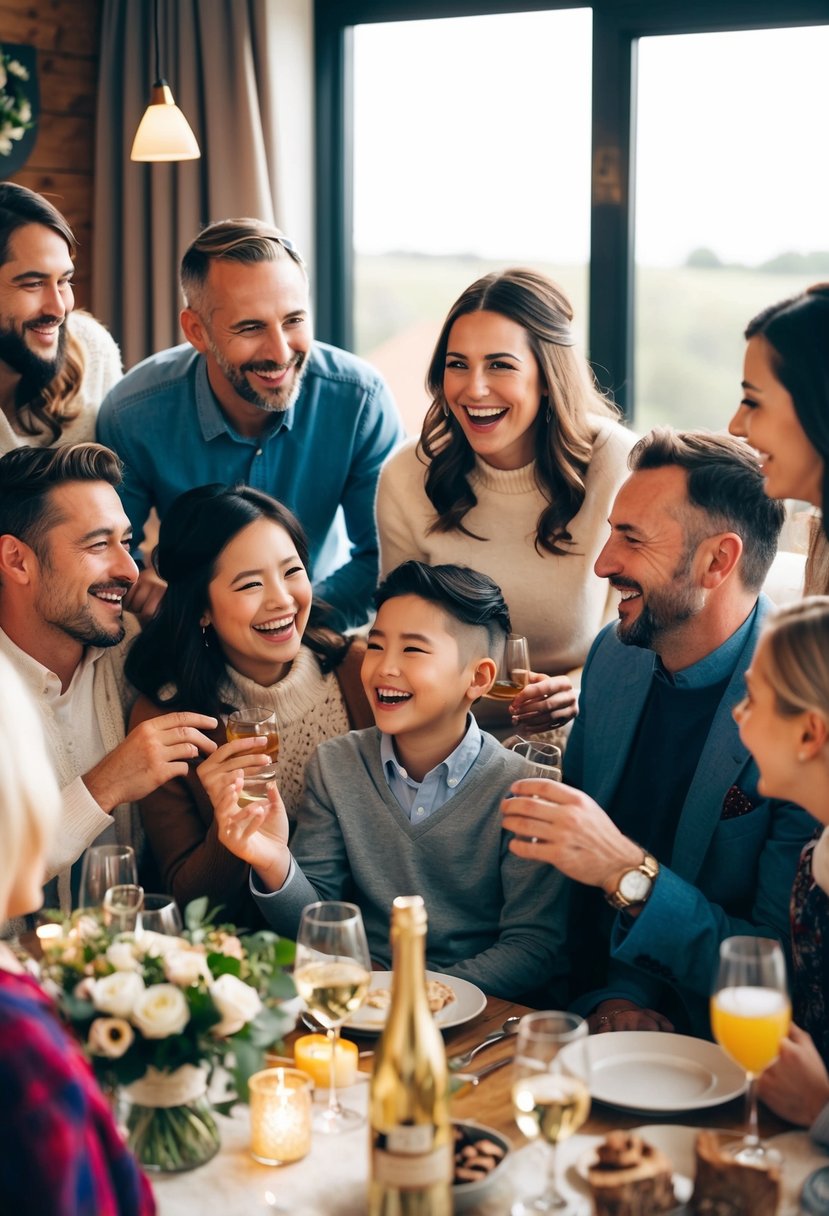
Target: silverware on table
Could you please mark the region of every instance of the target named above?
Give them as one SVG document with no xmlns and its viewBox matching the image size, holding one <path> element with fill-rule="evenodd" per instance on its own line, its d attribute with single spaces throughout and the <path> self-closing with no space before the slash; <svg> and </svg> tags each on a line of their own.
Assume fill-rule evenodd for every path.
<svg viewBox="0 0 829 1216">
<path fill-rule="evenodd" d="M 512 1055 L 488 1065 L 475 1073 L 454 1072 L 451 1074 L 450 1081 L 455 1088 L 459 1088 L 463 1085 L 468 1084 L 476 1086 L 486 1077 L 490 1074 L 513 1061 Z"/>
<path fill-rule="evenodd" d="M 450 1070 L 455 1071 L 464 1069 L 469 1065 L 478 1053 L 491 1045 L 517 1033 L 518 1024 L 521 1019 L 515 1015 L 506 1019 L 501 1029 L 490 1034 L 478 1044 L 467 1051 L 448 1058 L 447 1062 Z"/>
</svg>

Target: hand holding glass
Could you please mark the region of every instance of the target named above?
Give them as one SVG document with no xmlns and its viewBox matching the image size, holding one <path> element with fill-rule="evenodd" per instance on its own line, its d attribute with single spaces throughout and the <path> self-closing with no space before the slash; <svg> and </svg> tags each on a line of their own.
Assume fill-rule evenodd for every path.
<svg viewBox="0 0 829 1216">
<path fill-rule="evenodd" d="M 588 1028 L 583 1018 L 569 1012 L 543 1011 L 523 1016 L 519 1025 L 513 1072 L 512 1100 L 516 1124 L 528 1139 L 541 1138 L 548 1146 L 548 1169 L 547 1184 L 542 1194 L 514 1203 L 511 1216 L 523 1216 L 538 1212 L 570 1212 L 571 1208 L 561 1194 L 557 1184 L 555 1150 L 557 1144 L 575 1133 L 587 1119 L 590 1109 Z"/>
<path fill-rule="evenodd" d="M 244 707 L 230 714 L 227 719 L 226 732 L 228 742 L 236 739 L 266 737 L 267 741 L 264 752 L 270 759 L 270 764 L 245 771 L 243 788 L 239 798 L 240 805 L 256 801 L 261 801 L 267 798 L 266 784 L 276 776 L 280 742 L 278 722 L 275 711 L 266 707 Z"/>
<path fill-rule="evenodd" d="M 788 1032 L 791 1016 L 783 951 L 778 940 L 736 935 L 721 942 L 719 968 L 711 1001 L 711 1023 L 715 1039 L 731 1058 L 745 1069 L 748 1077 L 748 1130 L 743 1140 L 727 1145 L 725 1151 L 741 1163 L 762 1165 L 781 1161 L 780 1154 L 762 1144 L 759 1135 L 757 1109 L 756 1082 L 759 1075 L 777 1059 L 781 1042 Z"/>
<path fill-rule="evenodd" d="M 530 671 L 528 643 L 526 637 L 515 634 L 508 634 L 506 641 L 502 660 L 499 666 L 494 684 L 486 696 L 491 699 L 509 702 L 528 684 Z"/>
<path fill-rule="evenodd" d="M 361 913 L 355 904 L 336 901 L 311 904 L 303 911 L 298 933 L 293 977 L 298 993 L 305 1001 L 310 1011 L 328 1030 L 331 1046 L 330 1084 L 328 1107 L 313 1125 L 321 1132 L 335 1134 L 363 1125 L 365 1118 L 357 1112 L 342 1107 L 336 1095 L 336 1049 L 342 1023 L 363 1004 L 370 982 L 371 962 Z"/>
<path fill-rule="evenodd" d="M 84 854 L 81 873 L 78 906 L 83 909 L 98 909 L 102 907 L 107 890 L 112 887 L 127 884 L 138 885 L 137 868 L 134 850 L 129 845 L 112 844 L 89 847 Z"/>
</svg>

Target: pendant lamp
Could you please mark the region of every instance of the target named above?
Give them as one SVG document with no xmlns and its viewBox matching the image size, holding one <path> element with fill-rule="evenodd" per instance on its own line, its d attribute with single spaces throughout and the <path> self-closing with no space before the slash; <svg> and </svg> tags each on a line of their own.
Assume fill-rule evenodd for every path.
<svg viewBox="0 0 829 1216">
<path fill-rule="evenodd" d="M 182 112 L 176 104 L 168 82 L 162 77 L 160 65 L 158 0 L 153 1 L 154 22 L 155 76 L 150 102 L 136 132 L 130 156 L 131 161 L 155 162 L 188 160 L 200 158 L 200 149 L 192 130 Z"/>
</svg>

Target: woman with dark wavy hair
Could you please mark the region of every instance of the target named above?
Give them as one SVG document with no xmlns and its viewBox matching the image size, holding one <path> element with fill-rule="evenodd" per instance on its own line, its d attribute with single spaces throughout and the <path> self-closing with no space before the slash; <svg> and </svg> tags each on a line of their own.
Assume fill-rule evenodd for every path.
<svg viewBox="0 0 829 1216">
<path fill-rule="evenodd" d="M 464 291 L 450 311 L 440 333 L 426 379 L 431 401 L 418 442 L 411 441 L 387 461 L 380 478 L 377 505 L 383 575 L 408 557 L 429 563 L 462 563 L 488 574 L 502 587 L 516 632 L 528 636 L 533 667 L 530 683 L 507 708 L 481 701 L 482 722 L 502 735 L 512 726 L 538 733 L 568 720 L 576 710 L 572 681 L 600 627 L 615 613 L 616 596 L 592 568 L 607 535 L 607 519 L 615 494 L 628 472 L 626 459 L 636 437 L 620 426 L 615 408 L 599 393 L 586 360 L 575 348 L 570 301 L 552 280 L 528 268 L 487 274 Z"/>
<path fill-rule="evenodd" d="M 350 642 L 327 626 L 328 607 L 312 598 L 307 543 L 298 521 L 285 507 L 266 494 L 248 487 L 213 484 L 193 489 L 178 498 L 163 519 L 153 563 L 168 587 L 157 613 L 134 643 L 126 663 L 126 675 L 142 694 L 134 707 L 129 728 L 160 714 L 197 705 L 224 720 L 235 707 L 262 706 L 275 710 L 281 732 L 276 780 L 290 817 L 300 801 L 306 762 L 321 741 L 374 722 L 358 675 L 365 643 Z M 218 838 L 211 799 L 227 786 L 227 773 L 254 769 L 267 761 L 263 753 L 250 750 L 250 739 L 227 743 L 223 720 L 214 735 L 218 749 L 184 778 L 175 779 L 140 802 L 143 823 L 163 883 L 182 906 L 202 894 L 223 907 L 225 917 L 250 924 L 257 915 L 247 893 L 247 867 L 225 849 Z"/>
<path fill-rule="evenodd" d="M 819 283 L 794 296 L 763 309 L 747 326 L 742 400 L 728 427 L 732 434 L 745 438 L 760 453 L 767 494 L 774 498 L 806 500 L 821 514 L 813 518 L 805 580 L 807 594 L 829 593 L 829 517 L 825 508 L 829 491 L 829 283 Z"/>
</svg>

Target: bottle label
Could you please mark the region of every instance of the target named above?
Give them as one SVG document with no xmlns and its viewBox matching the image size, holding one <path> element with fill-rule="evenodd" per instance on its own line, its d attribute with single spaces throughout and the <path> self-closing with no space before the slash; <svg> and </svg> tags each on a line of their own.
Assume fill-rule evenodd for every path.
<svg viewBox="0 0 829 1216">
<path fill-rule="evenodd" d="M 401 1190 L 425 1188 L 449 1182 L 452 1176 L 452 1156 L 450 1146 L 444 1145 L 424 1153 L 405 1150 L 396 1152 L 378 1148 L 373 1149 L 372 1176 L 375 1183 Z M 417 1129 L 407 1127 L 398 1130 L 409 1132 Z M 427 1125 L 425 1129 L 431 1136 L 432 1128 Z M 391 1139 L 392 1132 L 387 1139 L 387 1144 Z"/>
<path fill-rule="evenodd" d="M 432 1148 L 434 1136 L 434 1125 L 428 1124 L 399 1125 L 391 1129 L 386 1136 L 386 1150 L 392 1154 L 414 1155 L 428 1153 Z"/>
</svg>

